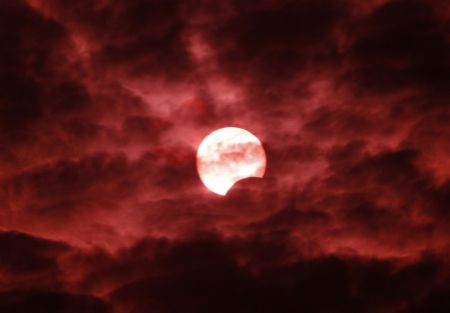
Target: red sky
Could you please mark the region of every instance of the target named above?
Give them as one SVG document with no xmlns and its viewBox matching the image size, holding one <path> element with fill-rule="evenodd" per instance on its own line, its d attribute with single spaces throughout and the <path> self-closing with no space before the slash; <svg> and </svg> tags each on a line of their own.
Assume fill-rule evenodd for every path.
<svg viewBox="0 0 450 313">
<path fill-rule="evenodd" d="M 321 312 L 394 313 L 450 312 L 450 274 L 450 6 L 446 0 L 300 0 L 296 1 L 120 0 L 0 0 L 0 312 L 123 313 Z M 265 178 L 242 180 L 223 198 L 208 191 L 199 180 L 195 166 L 196 147 L 211 130 L 233 125 L 250 131 L 262 141 L 269 160 Z"/>
</svg>

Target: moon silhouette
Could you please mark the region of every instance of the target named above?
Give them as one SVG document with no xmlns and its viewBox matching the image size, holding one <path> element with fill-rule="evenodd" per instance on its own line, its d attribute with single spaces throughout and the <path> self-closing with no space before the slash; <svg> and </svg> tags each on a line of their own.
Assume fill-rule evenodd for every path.
<svg viewBox="0 0 450 313">
<path fill-rule="evenodd" d="M 204 138 L 197 150 L 197 169 L 201 180 L 206 187 L 211 191 L 217 194 L 224 196 L 236 182 L 242 179 L 250 177 L 263 177 L 266 169 L 266 155 L 261 142 L 256 136 L 244 129 L 233 127 L 226 127 L 214 131 Z"/>
</svg>

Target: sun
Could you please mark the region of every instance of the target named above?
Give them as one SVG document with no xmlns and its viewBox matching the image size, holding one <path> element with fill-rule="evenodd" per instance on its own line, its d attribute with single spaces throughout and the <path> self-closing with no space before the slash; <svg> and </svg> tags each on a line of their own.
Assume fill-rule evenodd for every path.
<svg viewBox="0 0 450 313">
<path fill-rule="evenodd" d="M 197 150 L 197 169 L 201 180 L 206 187 L 211 191 L 220 195 L 225 195 L 236 182 L 242 179 L 250 177 L 257 177 L 262 178 L 265 173 L 267 160 L 266 155 L 261 142 L 256 136 L 244 129 L 233 127 L 226 127 L 214 131 L 204 138 Z"/>
</svg>

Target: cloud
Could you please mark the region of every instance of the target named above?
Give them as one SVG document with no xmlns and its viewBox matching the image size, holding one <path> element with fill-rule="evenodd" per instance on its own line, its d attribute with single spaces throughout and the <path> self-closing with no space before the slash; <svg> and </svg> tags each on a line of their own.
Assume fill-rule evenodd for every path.
<svg viewBox="0 0 450 313">
<path fill-rule="evenodd" d="M 32 280 L 21 280 L 20 289 L 3 291 L 0 297 L 0 307 L 7 311 L 18 307 L 25 312 L 33 307 L 42 310 L 57 310 L 71 312 L 76 308 L 84 311 L 95 310 L 107 313 L 112 306 L 119 312 L 155 310 L 162 312 L 175 312 L 183 307 L 189 311 L 206 312 L 214 309 L 220 312 L 228 312 L 233 309 L 273 311 L 276 307 L 286 312 L 301 307 L 306 311 L 345 309 L 362 312 L 380 312 L 384 310 L 395 309 L 407 312 L 420 312 L 436 305 L 429 300 L 437 297 L 448 288 L 447 259 L 431 254 L 425 254 L 414 260 L 366 258 L 347 254 L 335 254 L 306 257 L 297 254 L 283 236 L 272 234 L 225 238 L 217 233 L 196 233 L 198 234 L 175 240 L 147 238 L 115 253 L 98 250 L 82 250 L 56 242 L 32 237 L 18 233 L 3 233 L 1 238 L 18 249 L 12 255 L 21 256 L 28 255 L 25 268 L 22 261 L 9 257 L 10 265 L 16 269 L 7 273 L 16 279 L 25 275 L 40 273 L 41 280 L 47 277 L 50 268 L 59 274 L 60 282 L 52 286 L 37 284 Z M 101 297 L 79 295 L 79 292 L 101 294 Z M 439 305 L 445 307 L 449 303 L 442 297 Z M 72 292 L 51 291 L 55 288 Z"/>
<path fill-rule="evenodd" d="M 366 1 L 260 1 L 251 3 L 236 1 L 97 1 L 23 0 L 0 4 L 0 66 L 0 290 L 0 312 L 206 312 L 255 311 L 266 312 L 393 312 L 410 313 L 447 311 L 450 185 L 448 102 L 449 59 L 448 9 L 443 1 L 398 0 Z M 267 153 L 268 165 L 265 177 L 240 180 L 224 198 L 209 193 L 200 180 L 195 166 L 196 150 L 202 139 L 215 129 L 228 126 L 242 127 L 259 136 Z"/>
<path fill-rule="evenodd" d="M 375 93 L 384 92 L 393 92 L 408 88 L 414 88 L 430 94 L 432 98 L 443 99 L 448 96 L 445 87 L 448 83 L 450 78 L 450 64 L 448 63 L 450 51 L 444 23 L 438 18 L 432 2 L 428 3 L 424 1 L 392 1 L 379 8 L 357 25 L 359 35 L 355 40 L 349 54 L 355 65 L 353 72 L 360 91 L 370 91 Z M 403 15 L 399 19 L 399 14 Z"/>
<path fill-rule="evenodd" d="M 136 1 L 132 3 L 122 2 L 114 5 L 92 1 L 83 1 L 67 5 L 64 1 L 55 0 L 50 2 L 37 2 L 44 12 L 61 20 L 70 28 L 79 33 L 86 39 L 86 48 L 92 56 L 92 65 L 107 72 L 113 69 L 124 72 L 132 76 L 160 75 L 169 80 L 173 80 L 190 69 L 190 63 L 183 39 L 183 22 L 178 11 L 179 1 Z"/>
<path fill-rule="evenodd" d="M 283 85 L 304 75 L 311 70 L 311 66 L 333 63 L 336 48 L 333 43 L 333 29 L 345 13 L 344 5 L 338 2 L 328 3 L 321 1 L 283 1 L 279 2 L 268 2 L 254 5 L 233 3 L 234 14 L 224 23 L 217 26 L 213 25 L 212 39 L 218 50 L 220 60 L 224 65 L 226 72 L 232 77 L 244 77 L 255 81 L 256 88 L 273 87 L 282 89 Z"/>
<path fill-rule="evenodd" d="M 24 285 L 28 288 L 36 287 L 51 288 L 60 288 L 62 278 L 58 266 L 58 258 L 66 253 L 70 251 L 70 247 L 64 243 L 47 240 L 16 232 L 0 232 L 0 243 L 2 259 L 0 267 L 0 271 L 4 277 L 3 281 L 1 285 L 1 290 L 14 289 Z"/>
<path fill-rule="evenodd" d="M 300 307 L 306 312 L 314 312 L 318 310 L 338 311 L 342 309 L 361 312 L 378 312 L 395 309 L 411 312 L 412 308 L 433 306 L 426 298 L 434 296 L 429 288 L 443 284 L 439 272 L 444 268 L 440 261 L 431 256 L 422 258 L 414 263 L 400 266 L 394 261 L 335 256 L 323 256 L 311 259 L 300 259 L 288 264 L 276 263 L 286 261 L 269 259 L 272 263 L 270 267 L 254 272 L 258 265 L 267 261 L 271 256 L 279 254 L 282 250 L 273 250 L 271 244 L 266 243 L 265 250 L 260 250 L 258 257 L 251 259 L 253 263 L 241 267 L 236 261 L 235 255 L 256 253 L 257 241 L 247 241 L 248 246 L 241 241 L 235 246 L 232 240 L 222 242 L 215 236 L 202 235 L 192 241 L 177 243 L 164 255 L 159 257 L 150 276 L 124 285 L 112 293 L 112 301 L 120 308 L 126 309 L 132 305 L 138 313 L 152 309 L 164 312 L 175 312 L 182 308 L 191 311 L 203 312 L 214 310 L 220 312 L 228 312 L 237 308 L 241 310 L 261 310 L 265 312 L 276 310 L 287 312 Z"/>
<path fill-rule="evenodd" d="M 27 291 L 9 291 L 0 293 L 0 309 L 4 312 L 46 312 L 65 313 L 84 312 L 88 313 L 101 312 L 112 312 L 107 305 L 99 299 L 91 296 L 72 295 L 59 292 Z"/>
</svg>

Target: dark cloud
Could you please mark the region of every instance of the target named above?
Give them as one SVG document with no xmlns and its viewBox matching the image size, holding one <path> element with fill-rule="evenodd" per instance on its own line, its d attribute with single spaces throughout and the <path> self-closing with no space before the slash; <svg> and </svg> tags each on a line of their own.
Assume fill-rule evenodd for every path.
<svg viewBox="0 0 450 313">
<path fill-rule="evenodd" d="M 63 269 L 68 277 L 78 277 L 68 286 L 75 290 L 110 290 L 110 294 L 104 300 L 91 296 L 83 296 L 72 293 L 47 291 L 46 286 L 27 290 L 28 282 L 22 282 L 21 290 L 5 291 L 0 295 L 0 307 L 6 312 L 19 312 L 38 311 L 73 312 L 73 310 L 107 312 L 113 307 L 119 312 L 127 312 L 131 306 L 134 312 L 145 312 L 152 309 L 161 312 L 175 312 L 183 308 L 188 311 L 199 312 L 214 310 L 225 313 L 232 310 L 273 312 L 276 308 L 282 312 L 289 312 L 300 307 L 306 312 L 328 311 L 339 312 L 343 310 L 354 312 L 381 312 L 394 309 L 404 312 L 422 312 L 434 307 L 445 308 L 449 303 L 442 295 L 448 288 L 448 276 L 445 259 L 432 255 L 424 255 L 413 261 L 365 258 L 349 255 L 323 255 L 311 258 L 305 258 L 296 254 L 289 246 L 287 239 L 279 234 L 230 238 L 226 239 L 215 233 L 200 233 L 181 240 L 152 239 L 148 238 L 112 255 L 104 251 L 77 251 L 59 243 L 15 233 L 8 233 L 2 235 L 20 249 L 20 256 L 28 253 L 28 261 L 36 264 L 32 272 L 45 270 L 48 266 Z M 44 266 L 38 264 L 43 257 L 53 261 Z M 18 275 L 24 270 L 18 265 L 19 271 L 10 271 L 10 275 Z M 66 253 L 66 258 L 60 258 L 62 253 Z M 69 248 L 72 252 L 67 256 Z"/>
<path fill-rule="evenodd" d="M 2 138 L 12 137 L 14 141 L 25 135 L 30 126 L 43 115 L 43 95 L 48 86 L 40 81 L 40 77 L 55 74 L 48 68 L 52 60 L 51 56 L 55 54 L 55 50 L 61 46 L 66 37 L 64 30 L 57 22 L 45 19 L 27 6 L 21 1 L 11 2 L 2 2 L 1 9 L 2 30 L 0 36 L 2 42 L 0 55 L 2 71 L 0 75 L 1 101 L 1 115 Z"/>
<path fill-rule="evenodd" d="M 364 92 L 389 92 L 398 91 L 404 88 L 417 88 L 430 94 L 432 98 L 440 99 L 448 97 L 448 85 L 450 81 L 450 47 L 445 24 L 437 17 L 433 7 L 433 1 L 391 1 L 380 7 L 356 25 L 358 35 L 352 47 L 349 55 L 356 66 L 354 70 L 357 85 Z"/>
<path fill-rule="evenodd" d="M 332 36 L 333 29 L 345 13 L 344 4 L 339 2 L 313 1 L 281 1 L 264 4 L 243 4 L 239 2 L 233 2 L 235 13 L 224 23 L 213 25 L 213 38 L 215 46 L 219 48 L 219 58 L 228 74 L 234 78 L 244 77 L 254 80 L 261 87 L 281 86 L 300 77 L 313 68 L 318 71 L 327 64 L 335 62 L 337 51 Z"/>
<path fill-rule="evenodd" d="M 76 113 L 80 113 L 89 106 L 91 101 L 89 93 L 84 85 L 76 81 L 64 81 L 56 86 L 51 92 L 49 96 L 53 101 L 48 105 L 51 106 L 51 114 L 62 115 L 65 113 L 69 114 L 76 115 Z"/>
<path fill-rule="evenodd" d="M 107 305 L 101 300 L 91 296 L 73 295 L 60 292 L 28 291 L 22 291 L 18 290 L 16 291 L 0 292 L 0 309 L 6 313 L 21 312 L 26 313 L 30 312 L 67 313 L 72 313 L 79 312 L 94 313 L 112 312 Z"/>
<path fill-rule="evenodd" d="M 18 176 L 4 186 L 5 190 L 10 196 L 10 200 L 12 204 L 16 201 L 23 201 L 26 203 L 24 209 L 36 212 L 40 214 L 50 214 L 55 218 L 57 214 L 67 218 L 71 218 L 71 206 L 74 205 L 73 209 L 77 209 L 77 202 L 89 201 L 91 197 L 93 189 L 98 189 L 100 193 L 110 188 L 115 188 L 119 186 L 115 183 L 111 184 L 112 178 L 120 177 L 126 170 L 128 166 L 127 161 L 124 156 L 95 155 L 80 160 L 77 162 L 63 160 L 55 164 L 52 164 Z M 127 182 L 123 182 L 120 191 L 126 193 L 125 186 Z"/>
<path fill-rule="evenodd" d="M 70 247 L 64 243 L 47 240 L 16 232 L 1 232 L 0 235 L 1 260 L 0 265 L 0 270 L 4 278 L 0 284 L 1 290 L 5 290 L 23 287 L 28 288 L 61 288 L 64 279 L 59 267 L 58 259 L 62 256 L 70 251 Z"/>
<path fill-rule="evenodd" d="M 232 251 L 236 253 L 254 254 L 259 240 L 247 242 L 248 246 L 241 241 L 235 247 L 233 242 L 222 242 L 216 237 L 203 235 L 192 241 L 175 244 L 165 255 L 156 258 L 156 266 L 150 276 L 125 285 L 112 293 L 112 300 L 120 308 L 134 307 L 138 313 L 152 309 L 162 312 L 176 312 L 183 308 L 188 311 L 203 312 L 214 310 L 220 312 L 229 312 L 233 310 L 272 312 L 276 310 L 288 312 L 301 308 L 306 312 L 328 311 L 337 312 L 344 310 L 352 312 L 381 312 L 385 310 L 403 310 L 414 313 L 414 307 L 433 307 L 427 298 L 435 296 L 431 286 L 444 284 L 439 273 L 444 269 L 444 265 L 432 256 L 423 258 L 412 264 L 398 266 L 395 261 L 363 259 L 349 257 L 325 256 L 315 259 L 301 259 L 292 263 L 275 265 L 273 259 L 271 268 L 252 273 L 256 265 L 265 262 L 267 257 L 282 253 L 282 249 L 273 250 L 273 245 L 266 242 L 266 247 L 257 258 L 252 258 L 252 267 L 240 266 L 232 255 Z M 448 302 L 442 299 L 442 305 Z"/>
<path fill-rule="evenodd" d="M 77 28 L 91 41 L 87 43 L 92 54 L 93 65 L 108 71 L 112 68 L 122 70 L 133 76 L 160 75 L 168 79 L 178 77 L 190 68 L 189 57 L 182 38 L 183 22 L 179 13 L 179 1 L 174 0 L 166 1 L 155 0 L 148 1 L 121 2 L 114 5 L 108 2 L 102 3 L 90 0 L 69 4 L 63 1 L 56 0 L 49 2 L 48 6 L 51 13 L 61 18 L 71 27 Z"/>
</svg>

